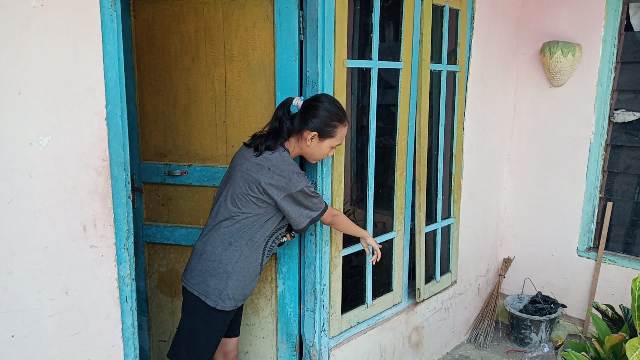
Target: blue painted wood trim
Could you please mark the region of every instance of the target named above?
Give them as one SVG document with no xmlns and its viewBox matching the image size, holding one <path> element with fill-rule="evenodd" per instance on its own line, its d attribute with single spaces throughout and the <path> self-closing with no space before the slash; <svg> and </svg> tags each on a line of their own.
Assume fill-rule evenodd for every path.
<svg viewBox="0 0 640 360">
<path fill-rule="evenodd" d="M 124 359 L 130 360 L 139 359 L 139 340 L 137 316 L 137 298 L 136 294 L 133 211 L 131 201 L 131 187 L 126 95 L 126 81 L 122 37 L 122 9 L 120 0 L 100 0 L 100 10 L 102 37 L 103 60 L 105 84 L 106 118 L 108 134 L 108 142 L 114 218 L 116 257 L 119 295 L 121 310 L 122 331 Z"/>
<path fill-rule="evenodd" d="M 368 160 L 367 195 L 366 229 L 369 234 L 373 234 L 374 208 L 375 165 L 376 122 L 377 114 L 377 99 L 378 67 L 371 67 L 370 80 L 369 125 Z M 372 62 L 377 65 L 379 57 L 379 30 L 380 8 L 380 0 L 374 0 L 374 5 L 372 17 L 373 26 L 372 37 Z M 365 274 L 366 292 L 365 290 L 366 305 L 370 306 L 373 302 L 372 286 L 373 278 L 372 264 L 370 263 L 371 255 L 371 251 L 366 257 L 366 270 Z"/>
<path fill-rule="evenodd" d="M 363 250 L 362 245 L 358 243 L 343 249 L 341 253 L 341 256 L 346 256 L 361 250 Z M 381 244 L 387 241 L 396 237 L 397 237 L 397 232 L 394 231 L 377 237 L 374 239 L 380 244 Z"/>
<path fill-rule="evenodd" d="M 332 348 L 344 342 L 353 336 L 369 328 L 377 323 L 393 317 L 415 302 L 415 300 L 411 300 L 407 301 L 404 301 L 360 323 L 331 338 L 329 342 L 330 347 Z"/>
<path fill-rule="evenodd" d="M 144 223 L 143 230 L 143 238 L 145 243 L 166 244 L 188 246 L 193 246 L 197 240 L 202 231 L 202 227 L 196 226 L 179 225 L 155 223 Z"/>
<path fill-rule="evenodd" d="M 449 202 L 450 216 L 455 217 L 459 217 L 460 215 L 454 212 L 456 199 L 455 192 L 455 179 L 457 175 L 456 168 L 456 161 L 458 156 L 462 156 L 462 153 L 458 154 L 455 153 L 456 146 L 458 142 L 458 126 L 459 122 L 458 115 L 458 103 L 459 89 L 458 80 L 459 74 L 455 73 L 454 77 L 455 91 L 456 97 L 454 100 L 453 128 L 452 141 L 452 149 L 453 149 L 450 167 L 451 167 L 450 188 L 450 197 Z M 453 251 L 454 243 L 452 237 L 453 232 L 450 232 L 450 237 L 448 255 L 450 260 L 453 259 Z M 453 266 L 450 261 L 450 271 Z"/>
<path fill-rule="evenodd" d="M 370 97 L 369 131 L 368 154 L 367 196 L 366 229 L 369 234 L 373 234 L 374 214 L 374 196 L 375 174 L 375 153 L 377 106 L 377 88 L 378 68 L 371 68 Z M 372 296 L 372 264 L 370 263 L 371 255 L 367 253 L 366 258 L 366 306 L 371 305 L 373 301 Z M 375 5 L 374 7 L 374 15 L 375 13 Z"/>
<path fill-rule="evenodd" d="M 329 280 L 330 234 L 329 228 L 318 223 L 308 230 L 303 236 L 301 244 L 302 249 L 301 314 L 302 353 L 303 359 L 328 360 L 329 356 L 328 326 L 329 306 Z M 304 0 L 304 38 L 303 47 L 304 58 L 303 93 L 305 97 L 321 92 L 333 94 L 334 60 L 334 29 L 335 5 L 333 0 Z M 304 163 L 308 178 L 316 183 L 319 191 L 327 203 L 331 204 L 331 159 L 327 159 L 317 164 Z"/>
<path fill-rule="evenodd" d="M 474 0 L 467 0 L 467 25 L 468 29 L 467 34 L 467 39 L 466 46 L 467 44 L 466 58 L 466 62 L 465 67 L 466 65 L 465 92 L 465 97 L 467 93 L 466 88 L 468 83 L 469 71 L 471 56 L 472 43 L 473 39 L 474 21 Z M 466 97 L 465 99 L 465 111 L 466 109 Z"/>
<path fill-rule="evenodd" d="M 602 173 L 610 107 L 611 95 L 613 85 L 618 42 L 618 34 L 623 4 L 623 0 L 607 0 L 605 11 L 605 23 L 602 41 L 602 46 L 596 93 L 595 118 L 593 137 L 589 149 L 588 163 L 586 175 L 586 184 L 582 214 L 582 221 L 577 251 L 580 256 L 595 260 L 595 253 L 590 250 L 593 244 Z M 637 258 L 615 253 L 605 252 L 604 262 L 634 269 L 640 269 L 640 262 Z"/>
<path fill-rule="evenodd" d="M 409 114 L 409 123 L 407 149 L 406 176 L 405 187 L 407 190 L 405 196 L 404 240 L 403 255 L 404 260 L 403 279 L 403 302 L 409 301 L 409 284 L 410 252 L 411 244 L 410 240 L 413 197 L 414 193 L 413 189 L 415 146 L 416 121 L 419 69 L 419 62 L 421 27 L 422 1 L 414 1 L 414 7 L 412 49 L 412 69 L 410 89 Z"/>
<path fill-rule="evenodd" d="M 123 54 L 125 73 L 126 101 L 128 114 L 127 118 L 130 148 L 129 147 L 131 177 L 131 181 L 134 189 L 139 189 L 143 186 L 140 181 L 141 159 L 139 138 L 136 87 L 135 66 L 133 55 L 133 43 L 131 17 L 131 0 L 122 0 L 122 9 Z M 144 216 L 143 195 L 141 191 L 134 191 L 131 195 L 135 197 L 133 204 L 134 241 L 137 305 L 139 348 L 140 359 L 150 359 L 149 340 L 148 300 L 147 295 L 146 264 L 144 242 L 142 235 L 142 229 Z"/>
<path fill-rule="evenodd" d="M 426 233 L 455 223 L 455 218 L 448 218 L 436 223 L 432 224 L 429 225 L 424 228 L 424 232 Z"/>
<path fill-rule="evenodd" d="M 168 184 L 177 185 L 200 186 L 219 187 L 228 167 L 224 166 L 195 165 L 191 164 L 162 163 L 149 162 L 143 162 L 140 171 L 141 182 L 145 183 Z"/>
<path fill-rule="evenodd" d="M 442 218 L 443 184 L 444 147 L 444 133 L 446 117 L 447 71 L 442 71 L 440 81 L 440 107 L 438 129 L 438 159 L 437 190 L 437 209 L 436 213 L 437 221 L 440 222 Z M 448 32 L 449 12 L 449 7 L 447 4 L 444 8 L 443 20 L 442 49 L 441 60 L 443 64 L 447 63 Z M 436 231 L 435 258 L 435 281 L 439 283 L 441 275 L 440 271 L 442 234 L 440 227 Z"/>
<path fill-rule="evenodd" d="M 404 68 L 402 62 L 384 61 L 362 60 L 352 60 L 348 59 L 346 62 L 346 67 L 351 68 L 375 68 L 398 69 Z"/>
<path fill-rule="evenodd" d="M 458 65 L 452 65 L 434 64 L 433 63 L 430 65 L 430 69 L 436 71 L 452 71 L 456 72 L 460 71 L 460 66 Z"/>
<path fill-rule="evenodd" d="M 277 356 L 279 360 L 298 359 L 298 353 L 300 329 L 300 237 L 296 235 L 296 238 L 277 249 L 277 293 L 278 305 L 277 328 Z M 299 82 L 300 75 L 299 40 L 298 34 L 299 24 L 299 7 L 298 0 L 274 0 L 275 17 L 275 95 L 276 104 L 288 97 L 300 95 Z"/>
</svg>

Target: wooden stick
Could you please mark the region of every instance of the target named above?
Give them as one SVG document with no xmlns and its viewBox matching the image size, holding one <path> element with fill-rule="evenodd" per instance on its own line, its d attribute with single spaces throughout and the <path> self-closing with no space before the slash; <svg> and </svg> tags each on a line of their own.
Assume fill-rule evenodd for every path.
<svg viewBox="0 0 640 360">
<path fill-rule="evenodd" d="M 613 202 L 607 202 L 605 213 L 604 221 L 601 233 L 596 261 L 592 278 L 589 299 L 585 319 L 582 330 L 584 335 L 588 335 L 588 332 L 590 324 L 590 317 L 592 304 L 595 298 L 600 271 L 606 244 L 612 209 Z"/>
</svg>

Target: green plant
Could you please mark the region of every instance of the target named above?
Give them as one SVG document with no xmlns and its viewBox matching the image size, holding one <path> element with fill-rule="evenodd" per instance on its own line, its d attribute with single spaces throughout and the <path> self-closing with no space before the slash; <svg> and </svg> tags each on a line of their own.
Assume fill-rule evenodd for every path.
<svg viewBox="0 0 640 360">
<path fill-rule="evenodd" d="M 613 305 L 594 302 L 591 307 L 598 313 L 591 312 L 590 316 L 596 332 L 588 339 L 584 337 L 580 341 L 570 340 L 566 341 L 561 355 L 564 360 L 640 360 L 640 337 L 638 337 L 638 329 L 640 329 L 640 274 L 632 280 L 631 289 L 631 308 L 619 304 L 620 313 Z"/>
</svg>

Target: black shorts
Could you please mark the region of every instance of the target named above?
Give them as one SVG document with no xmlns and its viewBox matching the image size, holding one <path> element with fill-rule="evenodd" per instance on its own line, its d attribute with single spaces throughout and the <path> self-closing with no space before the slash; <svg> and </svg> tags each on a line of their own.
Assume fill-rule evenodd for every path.
<svg viewBox="0 0 640 360">
<path fill-rule="evenodd" d="M 231 311 L 219 310 L 210 306 L 198 297 L 183 287 L 182 292 L 183 298 L 182 303 L 181 318 L 167 357 L 173 360 L 187 359 L 192 360 L 211 360 L 222 338 L 234 338 L 239 337 L 243 310 L 243 306 Z"/>
</svg>

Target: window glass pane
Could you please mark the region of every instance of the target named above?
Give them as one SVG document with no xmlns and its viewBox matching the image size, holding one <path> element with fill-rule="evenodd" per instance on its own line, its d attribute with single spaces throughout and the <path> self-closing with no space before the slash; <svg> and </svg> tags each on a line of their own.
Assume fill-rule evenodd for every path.
<svg viewBox="0 0 640 360">
<path fill-rule="evenodd" d="M 453 198 L 452 193 L 454 160 L 453 147 L 454 140 L 455 118 L 456 90 L 456 84 L 457 74 L 454 72 L 447 72 L 445 116 L 444 142 L 443 181 L 443 213 L 442 218 L 445 219 L 452 216 L 451 207 Z"/>
<path fill-rule="evenodd" d="M 365 291 L 366 277 L 365 273 L 366 267 L 366 259 L 364 250 L 342 257 L 342 283 L 341 306 L 341 312 L 345 313 L 365 304 Z"/>
<path fill-rule="evenodd" d="M 606 246 L 606 250 L 633 256 L 640 256 L 640 119 L 636 119 L 634 112 L 640 112 L 640 31 L 636 31 L 630 21 L 629 13 L 622 17 L 624 31 L 620 36 L 618 44 L 619 48 L 619 62 L 616 69 L 617 75 L 613 89 L 612 100 L 613 120 L 609 128 L 605 167 L 602 176 L 602 191 L 603 197 L 600 199 L 596 231 L 594 235 L 596 246 L 600 236 L 607 201 L 613 201 L 613 208 Z"/>
<path fill-rule="evenodd" d="M 374 220 L 373 235 L 378 236 L 393 231 L 394 220 L 395 190 L 397 119 L 400 69 L 380 69 L 378 74 L 376 120 L 376 137 L 374 195 Z"/>
<path fill-rule="evenodd" d="M 433 5 L 432 10 L 431 40 L 431 63 L 438 64 L 442 64 L 442 35 L 444 11 L 444 7 L 435 5 Z"/>
<path fill-rule="evenodd" d="M 416 220 L 415 216 L 416 212 L 415 204 L 417 192 L 416 191 L 416 178 L 415 174 L 417 174 L 416 170 L 416 158 L 414 157 L 413 165 L 414 173 L 413 179 L 411 187 L 413 193 L 411 207 L 411 211 L 410 234 L 409 239 L 410 243 L 409 258 L 409 283 L 410 289 L 415 288 L 416 272 L 416 230 L 415 226 Z M 407 188 L 407 193 L 409 190 Z"/>
<path fill-rule="evenodd" d="M 380 2 L 380 32 L 379 37 L 380 41 L 379 48 L 379 60 L 396 61 L 400 61 L 403 8 L 403 0 L 385 0 Z"/>
<path fill-rule="evenodd" d="M 636 120 L 626 123 L 616 123 L 611 126 L 611 137 L 606 171 L 603 179 L 604 195 L 601 199 L 599 215 L 600 219 L 596 234 L 598 240 L 601 229 L 606 202 L 610 201 L 614 202 L 607 241 L 606 250 L 634 256 L 640 256 L 640 135 L 640 120 Z"/>
<path fill-rule="evenodd" d="M 361 227 L 366 228 L 368 162 L 370 82 L 370 69 L 351 68 L 347 70 L 347 111 L 351 124 L 345 142 L 344 183 L 344 202 L 343 207 L 345 215 Z M 348 235 L 344 235 L 343 242 L 343 248 L 359 243 L 359 239 Z"/>
<path fill-rule="evenodd" d="M 393 273 L 393 239 L 383 242 L 382 247 L 383 255 L 381 259 L 377 264 L 373 265 L 373 282 L 372 287 L 374 300 L 392 291 L 393 289 L 392 285 Z"/>
<path fill-rule="evenodd" d="M 453 65 L 458 64 L 458 26 L 459 10 L 457 9 L 450 8 L 449 14 L 448 29 L 448 44 L 447 59 L 447 63 Z"/>
<path fill-rule="evenodd" d="M 371 59 L 372 39 L 372 32 L 373 0 L 350 0 L 348 3 L 348 15 L 349 19 L 348 26 L 348 59 L 366 60 Z"/>
<path fill-rule="evenodd" d="M 441 276 L 449 272 L 451 264 L 450 265 L 450 260 L 451 248 L 450 250 L 451 242 L 451 224 L 441 229 L 441 242 L 440 265 L 440 272 Z"/>
<path fill-rule="evenodd" d="M 436 238 L 436 230 L 429 232 L 425 234 L 425 248 L 424 246 L 425 254 L 425 284 L 430 282 L 435 279 L 435 260 Z"/>
<path fill-rule="evenodd" d="M 439 131 L 440 103 L 440 95 L 441 75 L 441 71 L 431 71 L 431 77 L 428 126 L 427 168 L 426 215 L 426 224 L 429 225 L 437 222 L 437 203 L 438 167 Z"/>
</svg>

